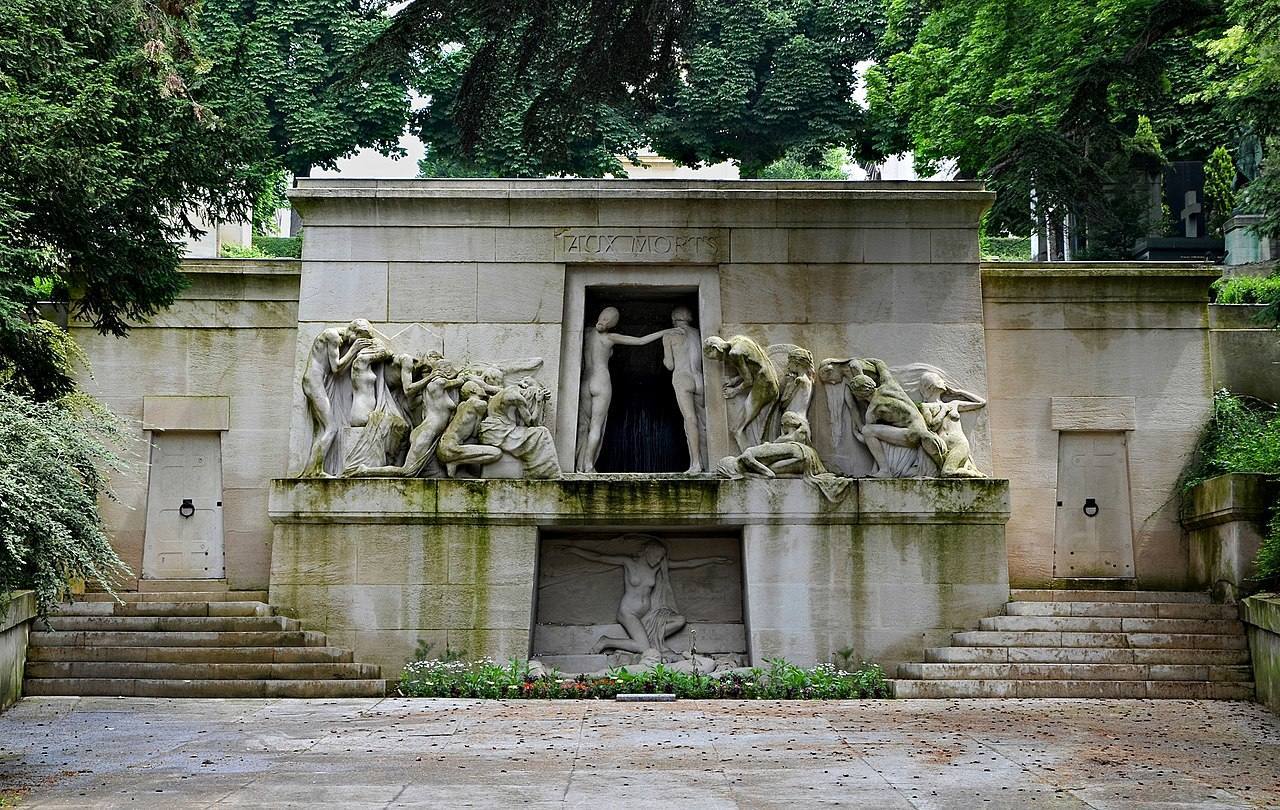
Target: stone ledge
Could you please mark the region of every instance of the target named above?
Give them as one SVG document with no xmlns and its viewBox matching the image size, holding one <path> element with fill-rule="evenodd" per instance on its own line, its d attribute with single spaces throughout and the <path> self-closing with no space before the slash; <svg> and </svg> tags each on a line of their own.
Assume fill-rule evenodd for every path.
<svg viewBox="0 0 1280 810">
<path fill-rule="evenodd" d="M 1258 522 L 1265 518 L 1270 491 L 1273 486 L 1268 475 L 1259 473 L 1233 473 L 1214 477 L 1195 486 L 1189 493 L 1190 504 L 1183 519 L 1183 528 L 1192 531 L 1235 521 Z"/>
<path fill-rule="evenodd" d="M 3 612 L 0 612 L 0 634 L 35 617 L 37 612 L 35 595 L 33 591 L 19 591 L 13 595 Z"/>
<path fill-rule="evenodd" d="M 749 480 L 731 481 L 709 477 L 614 475 L 610 476 L 570 476 L 554 480 L 343 479 L 277 479 L 272 482 L 268 511 L 274 523 L 437 523 L 441 522 L 528 525 L 629 525 L 663 523 L 694 525 L 948 523 L 1005 524 L 1010 514 L 1007 479 L 942 480 L 938 479 L 857 480 L 852 491 L 840 504 L 831 504 L 802 479 Z"/>
<path fill-rule="evenodd" d="M 1267 631 L 1274 634 L 1280 635 L 1280 595 L 1274 594 L 1260 594 L 1242 599 L 1242 620 L 1247 624 Z"/>
</svg>

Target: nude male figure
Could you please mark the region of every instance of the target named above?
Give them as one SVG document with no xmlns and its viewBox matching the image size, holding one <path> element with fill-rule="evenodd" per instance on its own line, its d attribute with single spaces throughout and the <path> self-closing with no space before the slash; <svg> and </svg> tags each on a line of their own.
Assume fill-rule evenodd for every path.
<svg viewBox="0 0 1280 810">
<path fill-rule="evenodd" d="M 586 332 L 583 362 L 586 375 L 581 395 L 580 413 L 588 414 L 588 426 L 585 447 L 580 448 L 577 466 L 579 472 L 593 473 L 600 451 L 613 392 L 609 361 L 616 346 L 643 346 L 660 339 L 671 330 L 663 330 L 641 337 L 628 336 L 612 332 L 620 320 L 619 311 L 613 307 L 606 307 L 601 312 L 593 329 Z"/>
<path fill-rule="evenodd" d="M 674 329 L 663 335 L 664 366 L 672 372 L 672 384 L 683 421 L 690 462 L 686 473 L 698 473 L 704 470 L 701 453 L 702 417 L 705 402 L 702 355 L 702 339 L 699 331 L 692 323 L 692 313 L 687 307 L 677 306 L 671 314 Z"/>
<path fill-rule="evenodd" d="M 487 416 L 488 408 L 484 384 L 475 380 L 469 380 L 462 385 L 460 392 L 461 398 L 451 420 L 440 438 L 436 453 L 437 457 L 446 464 L 446 473 L 451 478 L 456 477 L 458 467 L 464 465 L 485 465 L 497 461 L 502 455 L 501 449 L 493 446 L 469 443 L 476 437 L 482 420 Z"/>
<path fill-rule="evenodd" d="M 884 444 L 922 449 L 940 468 L 944 465 L 945 442 L 929 428 L 919 408 L 892 375 L 884 362 L 877 359 L 866 359 L 861 362 L 869 373 L 856 376 L 848 384 L 857 400 L 866 403 L 865 422 L 859 435 L 876 462 L 872 477 L 891 477 L 892 473 L 886 461 Z"/>
<path fill-rule="evenodd" d="M 324 460 L 340 430 L 335 418 L 327 386 L 328 380 L 346 371 L 357 355 L 372 345 L 372 332 L 367 321 L 353 321 L 345 327 L 335 327 L 324 330 L 313 342 L 302 380 L 302 388 L 313 420 L 314 432 L 312 444 L 301 477 L 333 477 L 324 471 Z M 346 352 L 342 352 L 342 344 L 349 340 L 353 341 Z"/>
<path fill-rule="evenodd" d="M 747 432 L 760 416 L 778 400 L 781 389 L 776 370 L 762 347 L 749 337 L 737 335 L 726 340 L 717 336 L 709 336 L 703 343 L 703 353 L 707 358 L 721 361 L 724 365 L 723 397 L 728 400 L 739 398 L 744 399 L 739 423 L 733 427 L 732 431 L 740 452 L 757 443 Z"/>
</svg>

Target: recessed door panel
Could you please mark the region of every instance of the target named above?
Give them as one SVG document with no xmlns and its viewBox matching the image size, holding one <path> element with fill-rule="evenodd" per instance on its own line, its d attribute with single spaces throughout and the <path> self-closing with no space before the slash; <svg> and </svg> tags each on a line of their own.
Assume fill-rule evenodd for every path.
<svg viewBox="0 0 1280 810">
<path fill-rule="evenodd" d="M 222 481 L 221 477 L 220 434 L 209 432 L 167 432 L 153 434 L 149 482 L 147 522 L 142 576 L 149 579 L 217 579 L 223 577 Z"/>
<path fill-rule="evenodd" d="M 1058 473 L 1054 557 L 1054 576 L 1061 578 L 1129 578 L 1134 577 L 1132 517 L 1130 499 L 1126 433 L 1118 432 L 1061 432 L 1059 440 Z"/>
</svg>

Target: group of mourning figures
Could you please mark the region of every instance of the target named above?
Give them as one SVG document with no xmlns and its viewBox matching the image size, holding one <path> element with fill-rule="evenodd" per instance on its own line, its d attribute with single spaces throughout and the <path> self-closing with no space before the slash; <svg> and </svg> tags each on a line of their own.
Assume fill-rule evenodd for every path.
<svg viewBox="0 0 1280 810">
<path fill-rule="evenodd" d="M 639 337 L 619 333 L 620 312 L 614 307 L 605 307 L 584 340 L 575 472 L 595 473 L 614 391 L 609 362 L 615 349 L 661 342 L 689 453 L 689 474 L 707 471 L 703 359 L 722 363 L 730 431 L 740 453 L 714 464 L 714 472 L 726 478 L 803 476 L 833 501 L 840 498 L 858 472 L 876 477 L 984 477 L 974 464 L 959 414 L 985 406 L 983 398 L 953 385 L 941 370 L 921 363 L 893 369 L 879 359 L 832 358 L 815 365 L 811 352 L 790 343 L 763 346 L 745 335 L 701 337 L 688 307 L 672 310 L 672 327 Z M 553 439 L 544 423 L 551 392 L 529 374 L 543 365 L 540 358 L 500 362 L 456 361 L 433 351 L 423 356 L 395 352 L 366 320 L 324 330 L 313 342 L 302 381 L 314 433 L 302 477 L 385 477 L 556 478 L 562 474 Z M 831 422 L 835 474 L 814 450 L 808 418 L 816 378 L 825 384 Z M 870 469 L 857 470 L 859 447 L 870 459 Z"/>
</svg>

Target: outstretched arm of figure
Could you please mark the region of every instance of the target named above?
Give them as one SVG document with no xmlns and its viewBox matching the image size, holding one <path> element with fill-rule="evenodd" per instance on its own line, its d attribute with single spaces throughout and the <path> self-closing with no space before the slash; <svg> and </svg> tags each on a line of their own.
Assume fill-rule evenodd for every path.
<svg viewBox="0 0 1280 810">
<path fill-rule="evenodd" d="M 710 558 L 699 558 L 684 560 L 668 560 L 668 568 L 672 570 L 685 569 L 691 569 L 710 565 L 731 564 L 734 562 L 731 558 L 723 557 L 714 557 Z"/>
<path fill-rule="evenodd" d="M 955 402 L 960 411 L 969 411 L 976 410 L 986 405 L 986 400 L 982 397 L 966 390 L 948 386 L 944 393 L 953 397 L 949 401 Z"/>
<path fill-rule="evenodd" d="M 641 346 L 646 345 L 660 339 L 664 336 L 675 331 L 674 329 L 665 329 L 640 337 L 625 335 L 611 332 L 606 334 L 606 338 L 615 345 L 632 346 Z"/>
<path fill-rule="evenodd" d="M 629 562 L 629 558 L 616 555 L 608 555 L 571 545 L 567 545 L 562 547 L 564 551 L 594 562 L 618 566 L 622 566 Z"/>
</svg>

